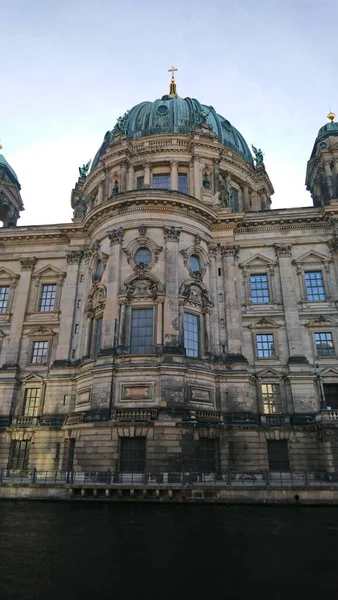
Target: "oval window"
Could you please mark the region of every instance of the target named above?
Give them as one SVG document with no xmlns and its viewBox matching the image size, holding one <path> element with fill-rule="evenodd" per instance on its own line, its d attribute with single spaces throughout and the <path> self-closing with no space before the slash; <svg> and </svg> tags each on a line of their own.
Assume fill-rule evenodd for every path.
<svg viewBox="0 0 338 600">
<path fill-rule="evenodd" d="M 146 264 L 150 264 L 152 257 L 151 252 L 148 248 L 144 247 L 140 247 L 136 252 L 134 256 L 134 260 L 135 264 L 139 264 L 142 263 Z"/>
<path fill-rule="evenodd" d="M 166 105 L 160 105 L 157 109 L 157 113 L 161 115 L 163 115 L 167 114 L 169 109 L 168 108 Z"/>
<path fill-rule="evenodd" d="M 189 266 L 192 272 L 199 272 L 200 270 L 200 262 L 199 258 L 195 255 L 191 255 L 189 259 Z"/>
</svg>

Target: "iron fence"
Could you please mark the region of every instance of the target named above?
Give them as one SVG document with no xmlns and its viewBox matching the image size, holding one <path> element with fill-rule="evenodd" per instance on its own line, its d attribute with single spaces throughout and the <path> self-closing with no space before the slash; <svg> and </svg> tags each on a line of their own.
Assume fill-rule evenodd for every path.
<svg viewBox="0 0 338 600">
<path fill-rule="evenodd" d="M 167 472 L 163 473 L 147 472 L 115 472 L 109 469 L 105 471 L 95 471 L 91 472 L 70 470 L 66 471 L 43 471 L 34 469 L 26 470 L 11 470 L 2 468 L 0 472 L 0 485 L 6 484 L 51 486 L 56 485 L 107 486 L 133 485 L 144 486 L 189 486 L 226 487 L 230 486 L 253 487 L 263 486 L 268 487 L 306 487 L 311 486 L 330 487 L 338 487 L 338 472 L 274 472 L 270 471 L 252 472 L 241 472 L 229 471 L 222 473 L 182 472 Z"/>
</svg>

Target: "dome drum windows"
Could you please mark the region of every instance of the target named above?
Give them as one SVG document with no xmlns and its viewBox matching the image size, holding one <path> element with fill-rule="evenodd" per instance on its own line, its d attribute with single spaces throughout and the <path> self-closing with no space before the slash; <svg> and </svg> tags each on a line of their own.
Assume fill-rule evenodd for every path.
<svg viewBox="0 0 338 600">
<path fill-rule="evenodd" d="M 140 235 L 129 243 L 123 250 L 127 257 L 128 264 L 130 264 L 135 271 L 139 271 L 145 268 L 147 269 L 151 269 L 157 261 L 159 255 L 162 250 L 162 246 L 157 245 L 153 240 L 146 236 L 147 229 L 145 225 L 141 225 L 139 228 Z"/>
<path fill-rule="evenodd" d="M 152 261 L 152 254 L 148 247 L 141 246 L 135 253 L 133 257 L 133 258 L 135 265 L 143 264 L 148 265 L 150 265 Z"/>
</svg>

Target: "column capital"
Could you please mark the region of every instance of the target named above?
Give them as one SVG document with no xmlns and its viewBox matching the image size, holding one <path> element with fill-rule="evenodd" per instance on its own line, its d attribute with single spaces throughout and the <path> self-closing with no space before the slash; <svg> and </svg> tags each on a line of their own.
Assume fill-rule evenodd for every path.
<svg viewBox="0 0 338 600">
<path fill-rule="evenodd" d="M 181 232 L 181 227 L 178 228 L 170 225 L 164 225 L 163 228 L 164 233 L 164 237 L 166 241 L 173 241 L 178 243 Z"/>
<path fill-rule="evenodd" d="M 209 257 L 216 257 L 217 255 L 217 248 L 218 248 L 216 243 L 211 243 L 209 244 L 208 245 L 208 251 Z"/>
<path fill-rule="evenodd" d="M 335 255 L 338 251 L 338 237 L 336 236 L 335 236 L 327 242 L 328 245 L 331 253 Z"/>
<path fill-rule="evenodd" d="M 34 257 L 26 257 L 20 259 L 21 269 L 22 270 L 28 270 L 32 271 L 37 261 L 38 260 Z"/>
<path fill-rule="evenodd" d="M 276 254 L 278 257 L 285 256 L 291 256 L 292 243 L 275 243 L 274 246 Z"/>
<path fill-rule="evenodd" d="M 229 244 L 220 245 L 221 252 L 223 257 L 228 257 L 230 256 L 237 257 L 239 252 L 240 246 L 236 244 L 227 243 Z"/>
<path fill-rule="evenodd" d="M 110 246 L 123 243 L 124 234 L 124 230 L 121 226 L 120 228 L 107 232 L 110 240 Z"/>
<path fill-rule="evenodd" d="M 67 263 L 68 264 L 79 264 L 83 255 L 83 250 L 72 250 L 74 251 L 69 251 L 66 253 Z"/>
</svg>

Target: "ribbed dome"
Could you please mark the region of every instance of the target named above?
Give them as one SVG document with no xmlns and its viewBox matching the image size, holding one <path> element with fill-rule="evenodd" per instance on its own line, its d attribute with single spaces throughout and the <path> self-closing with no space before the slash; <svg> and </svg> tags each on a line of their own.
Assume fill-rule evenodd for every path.
<svg viewBox="0 0 338 600">
<path fill-rule="evenodd" d="M 316 139 L 314 145 L 311 155 L 311 159 L 315 156 L 317 149 L 318 145 L 323 143 L 327 137 L 332 136 L 338 136 L 338 122 L 332 121 L 330 121 L 320 128 Z M 324 142 L 324 146 L 325 148 L 325 144 Z"/>
<path fill-rule="evenodd" d="M 92 163 L 92 169 L 94 169 L 100 158 L 108 146 L 116 136 L 122 132 L 130 137 L 137 138 L 159 134 L 171 134 L 176 133 L 187 134 L 192 132 L 203 123 L 207 124 L 224 145 L 238 153 L 249 163 L 253 165 L 252 155 L 245 140 L 238 130 L 233 127 L 230 122 L 216 112 L 213 107 L 201 104 L 198 100 L 189 98 L 183 99 L 177 96 L 167 95 L 152 102 L 143 102 L 135 106 L 118 120 L 113 130 L 106 133 L 103 142 Z"/>
<path fill-rule="evenodd" d="M 13 169 L 2 154 L 0 154 L 0 169 L 2 166 L 6 170 L 8 175 L 12 181 L 20 187 L 19 181 L 17 176 L 14 170 Z"/>
</svg>

